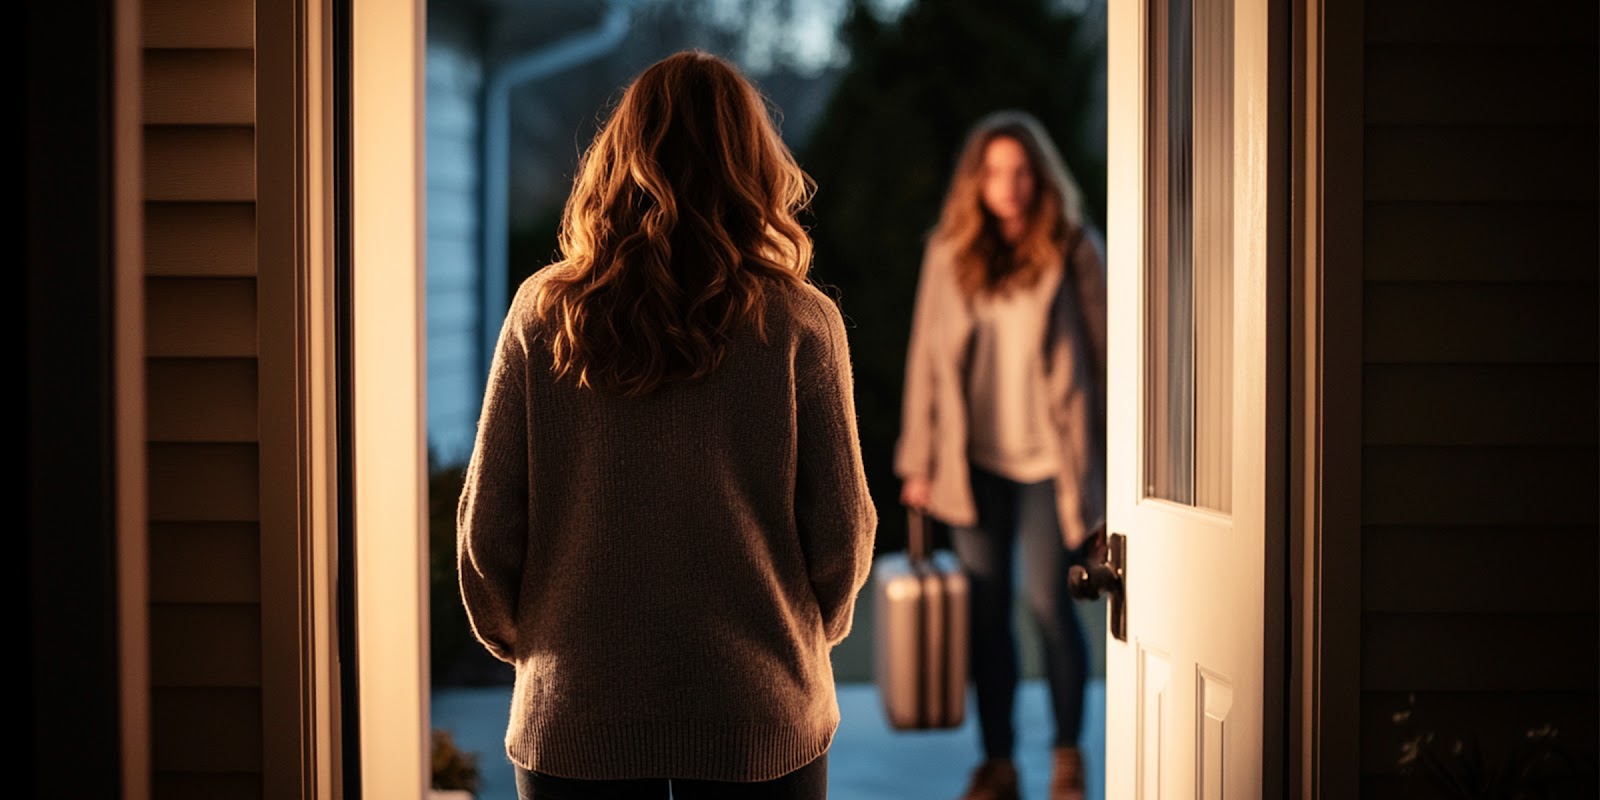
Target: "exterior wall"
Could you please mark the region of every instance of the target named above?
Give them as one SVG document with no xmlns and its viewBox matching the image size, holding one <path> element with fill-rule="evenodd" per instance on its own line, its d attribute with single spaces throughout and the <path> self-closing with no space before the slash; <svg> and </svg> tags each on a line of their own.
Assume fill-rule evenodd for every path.
<svg viewBox="0 0 1600 800">
<path fill-rule="evenodd" d="M 1592 764 L 1596 740 L 1596 406 L 1596 11 L 1591 3 L 1518 7 L 1434 1 L 1367 4 L 1362 362 L 1362 764 L 1364 796 L 1404 795 L 1393 766 L 1405 733 L 1394 719 L 1415 698 L 1411 724 L 1450 733 L 1512 734 L 1550 722 Z M 156 797 L 250 797 L 262 795 L 261 626 L 254 153 L 253 8 L 249 0 L 145 0 L 146 283 L 153 789 Z"/>
<path fill-rule="evenodd" d="M 146 0 L 144 5 L 145 257 L 153 797 L 161 798 L 214 797 L 246 798 L 262 796 L 263 746 L 259 446 L 255 144 L 255 10 L 251 0 Z"/>
<path fill-rule="evenodd" d="M 1360 763 L 1363 797 L 1431 796 L 1419 783 L 1407 784 L 1396 769 L 1404 741 L 1432 730 L 1441 753 L 1457 738 L 1477 737 L 1493 765 L 1524 732 L 1548 725 L 1593 770 L 1597 737 L 1597 446 L 1597 87 L 1596 6 L 1582 1 L 1507 7 L 1478 0 L 1370 0 L 1365 4 L 1362 346 Z"/>
<path fill-rule="evenodd" d="M 139 38 L 138 0 L 97 0 L 86 3 L 27 3 L 22 9 L 23 150 L 19 153 L 25 213 L 21 288 L 23 433 L 27 458 L 11 586 L 20 589 L 23 623 L 9 646 L 22 673 L 19 728 L 23 762 L 8 794 L 26 797 L 97 797 L 139 800 L 148 797 L 148 702 L 145 559 L 141 228 Z"/>
<path fill-rule="evenodd" d="M 427 92 L 427 420 L 429 447 L 441 464 L 464 463 L 470 454 L 481 403 L 486 357 L 482 350 L 480 207 L 481 188 L 480 103 L 483 79 L 481 62 L 473 49 L 433 33 L 440 13 L 431 16 L 426 68 Z"/>
</svg>

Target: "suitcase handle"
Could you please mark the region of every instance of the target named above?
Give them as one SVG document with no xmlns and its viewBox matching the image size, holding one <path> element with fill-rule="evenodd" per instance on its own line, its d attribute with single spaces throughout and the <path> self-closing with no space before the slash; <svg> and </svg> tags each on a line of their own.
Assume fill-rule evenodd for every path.
<svg viewBox="0 0 1600 800">
<path fill-rule="evenodd" d="M 908 508 L 908 554 L 910 562 L 915 565 L 925 563 L 928 558 L 929 523 L 927 517 L 920 509 Z"/>
</svg>

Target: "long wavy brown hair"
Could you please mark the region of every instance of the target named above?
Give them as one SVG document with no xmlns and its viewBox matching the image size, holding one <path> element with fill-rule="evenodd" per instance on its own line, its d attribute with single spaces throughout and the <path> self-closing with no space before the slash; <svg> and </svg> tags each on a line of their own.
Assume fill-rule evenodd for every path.
<svg viewBox="0 0 1600 800">
<path fill-rule="evenodd" d="M 559 241 L 562 260 L 551 266 L 535 297 L 539 314 L 558 321 L 549 342 L 558 379 L 573 376 L 579 385 L 631 396 L 649 393 L 665 383 L 702 378 L 722 363 L 733 334 L 753 324 L 764 341 L 768 291 L 774 281 L 804 282 L 812 261 L 812 240 L 797 218 L 816 188 L 777 133 L 764 97 L 735 67 L 717 56 L 688 50 L 651 65 L 630 84 L 583 157 L 562 218 Z"/>
<path fill-rule="evenodd" d="M 1041 123 L 1029 113 L 1005 109 L 985 116 L 971 128 L 957 161 L 933 238 L 952 246 L 958 283 L 969 298 L 981 291 L 1004 292 L 1013 287 L 1033 287 L 1050 266 L 1061 262 L 1069 235 L 1081 225 L 1082 201 L 1079 187 Z M 1014 245 L 1007 243 L 1001 234 L 999 221 L 982 205 L 981 192 L 986 147 L 997 138 L 1010 138 L 1022 146 L 1034 176 L 1035 195 L 1024 232 Z"/>
</svg>

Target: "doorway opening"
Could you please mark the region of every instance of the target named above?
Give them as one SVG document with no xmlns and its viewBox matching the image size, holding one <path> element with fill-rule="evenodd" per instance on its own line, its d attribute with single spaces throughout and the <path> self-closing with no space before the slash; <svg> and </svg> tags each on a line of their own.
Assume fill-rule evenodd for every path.
<svg viewBox="0 0 1600 800">
<path fill-rule="evenodd" d="M 524 277 L 559 258 L 556 232 L 577 159 L 630 77 L 675 49 L 700 48 L 729 58 L 756 82 L 771 103 L 785 140 L 820 186 L 808 219 L 817 250 L 812 278 L 837 298 L 849 327 L 863 455 L 879 516 L 878 553 L 903 550 L 908 529 L 893 465 L 912 305 L 926 232 L 936 223 L 947 180 L 968 127 L 982 114 L 1004 107 L 1027 109 L 1043 121 L 1085 193 L 1084 217 L 1103 232 L 1106 206 L 1106 4 L 1101 0 L 1067 3 L 1038 0 L 978 10 L 915 0 L 770 4 L 753 0 L 655 0 L 542 3 L 429 0 L 426 23 L 426 347 L 429 727 L 447 737 L 446 746 L 475 757 L 478 800 L 516 797 L 502 742 L 509 707 L 510 667 L 490 657 L 468 632 L 455 574 L 455 508 L 478 417 L 489 357 L 509 300 Z M 965 727 L 945 733 L 891 734 L 883 718 L 873 681 L 871 587 L 858 600 L 854 632 L 832 654 L 843 719 L 830 772 L 835 798 L 955 795 L 981 757 L 972 698 Z M 1051 722 L 1042 651 L 1033 621 L 1019 598 L 1014 617 L 1023 680 L 1017 704 L 1018 757 L 1026 794 L 1043 795 L 1049 778 Z M 1103 795 L 1105 602 L 1093 601 L 1075 608 L 1088 645 L 1089 683 L 1082 740 L 1089 756 L 1090 797 Z M 935 528 L 934 547 L 950 547 L 948 528 Z M 974 52 L 953 70 L 947 52 Z"/>
</svg>

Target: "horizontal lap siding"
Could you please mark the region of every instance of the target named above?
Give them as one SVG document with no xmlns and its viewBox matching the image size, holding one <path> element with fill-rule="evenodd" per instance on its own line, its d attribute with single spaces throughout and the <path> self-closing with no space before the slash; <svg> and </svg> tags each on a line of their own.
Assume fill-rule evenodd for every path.
<svg viewBox="0 0 1600 800">
<path fill-rule="evenodd" d="M 1536 447 L 1493 447 L 1464 445 L 1448 447 L 1364 447 L 1362 515 L 1369 528 L 1378 525 L 1465 525 L 1572 526 L 1593 525 L 1595 517 L 1596 458 L 1594 446 Z"/>
<path fill-rule="evenodd" d="M 222 797 L 231 800 L 258 800 L 264 796 L 259 771 L 230 773 L 217 772 L 207 773 L 178 773 L 170 772 L 157 775 L 153 782 L 153 796 L 167 800 L 215 800 Z"/>
<path fill-rule="evenodd" d="M 1363 294 L 1363 355 L 1368 364 L 1403 363 L 1417 364 L 1490 363 L 1514 366 L 1530 363 L 1594 364 L 1597 348 L 1594 321 L 1596 285 L 1592 280 L 1548 283 L 1510 282 L 1489 284 L 1482 282 L 1383 282 L 1368 279 Z"/>
<path fill-rule="evenodd" d="M 261 683 L 260 615 L 254 604 L 167 604 L 156 604 L 151 614 L 152 664 L 152 683 L 158 687 L 235 687 L 258 688 Z M 194 648 L 193 642 L 207 642 L 205 648 Z"/>
<path fill-rule="evenodd" d="M 256 773 L 256 782 L 260 782 L 262 729 L 259 690 L 251 688 L 209 687 L 156 687 L 152 691 L 152 761 L 158 783 L 164 773 Z"/>
<path fill-rule="evenodd" d="M 1448 125 L 1368 126 L 1366 133 L 1366 199 L 1373 203 L 1476 203 L 1544 206 L 1594 203 L 1596 154 L 1592 147 L 1593 125 L 1553 126 L 1482 125 L 1469 127 Z"/>
<path fill-rule="evenodd" d="M 1364 420 L 1363 441 L 1369 445 L 1502 445 L 1506 446 L 1559 445 L 1596 439 L 1599 377 L 1590 364 L 1576 363 L 1536 364 L 1368 364 L 1362 389 L 1363 407 L 1371 409 Z"/>
<path fill-rule="evenodd" d="M 1429 735 L 1442 755 L 1457 741 L 1477 741 L 1494 767 L 1531 731 L 1550 725 L 1589 771 L 1594 769 L 1600 653 L 1597 610 L 1600 464 L 1597 436 L 1600 335 L 1597 236 L 1597 97 L 1600 91 L 1594 3 L 1563 2 L 1516 6 L 1472 0 L 1366 2 L 1362 340 L 1362 695 L 1360 763 L 1363 797 L 1439 797 L 1424 775 L 1402 768 L 1407 748 Z"/>
<path fill-rule="evenodd" d="M 1425 46 L 1444 44 L 1484 44 L 1496 47 L 1512 47 L 1528 44 L 1542 46 L 1574 44 L 1590 47 L 1594 46 L 1597 21 L 1596 5 L 1578 0 L 1558 0 L 1520 5 L 1513 9 L 1501 0 L 1370 0 L 1365 6 L 1366 39 L 1369 47 L 1386 44 Z M 1592 97 L 1574 99 L 1592 102 Z"/>
<path fill-rule="evenodd" d="M 1370 282 L 1434 281 L 1502 283 L 1528 281 L 1532 282 L 1577 283 L 1592 279 L 1599 254 L 1593 228 L 1592 206 L 1521 206 L 1502 204 L 1437 204 L 1375 204 L 1366 207 L 1363 236 L 1366 248 L 1364 274 Z"/>
<path fill-rule="evenodd" d="M 1600 666 L 1597 662 L 1592 612 L 1554 613 L 1542 611 L 1524 614 L 1482 613 L 1367 613 L 1364 622 L 1364 638 L 1370 646 L 1362 652 L 1362 681 L 1365 691 L 1432 691 L 1518 693 L 1525 691 L 1593 691 Z M 1486 580 L 1486 591 L 1500 589 Z M 1504 734 L 1498 731 L 1482 731 L 1484 736 Z"/>
<path fill-rule="evenodd" d="M 1422 525 L 1368 526 L 1364 531 L 1362 603 L 1367 613 L 1520 614 L 1556 613 L 1580 614 L 1593 609 L 1599 551 L 1592 529 L 1582 526 L 1510 524 Z"/>
<path fill-rule="evenodd" d="M 1589 49 L 1580 43 L 1566 44 L 1492 45 L 1492 52 L 1484 52 L 1487 46 L 1469 43 L 1374 45 L 1368 48 L 1366 68 L 1366 121 L 1371 125 L 1464 126 L 1515 126 L 1529 129 L 1535 137 L 1543 129 L 1565 126 L 1593 126 L 1596 120 L 1597 104 L 1569 102 L 1576 94 L 1596 92 L 1596 77 Z M 1547 80 L 1551 76 L 1564 76 L 1560 82 Z"/>
<path fill-rule="evenodd" d="M 252 202 L 255 195 L 254 153 L 254 132 L 251 126 L 226 126 L 192 127 L 168 124 L 145 126 L 146 199 L 152 201 L 213 202 L 221 201 Z"/>
<path fill-rule="evenodd" d="M 146 278 L 146 323 L 147 355 L 153 358 L 256 358 L 257 354 L 256 286 L 255 278 L 202 279 Z"/>
<path fill-rule="evenodd" d="M 260 602 L 260 570 L 258 529 L 254 521 L 222 522 L 167 521 L 152 524 L 150 530 L 151 552 L 151 601 L 155 603 L 212 604 L 237 604 L 254 606 Z"/>
<path fill-rule="evenodd" d="M 254 277 L 256 273 L 256 248 L 255 210 L 253 202 L 175 202 L 171 203 L 148 203 L 146 209 L 146 260 L 148 275 L 164 277 Z"/>
<path fill-rule="evenodd" d="M 474 49 L 447 43 L 450 34 L 445 31 L 437 41 L 430 36 L 426 67 L 427 116 L 426 120 L 427 286 L 426 358 L 427 434 L 431 457 L 444 467 L 464 464 L 471 450 L 481 403 L 486 365 L 482 332 L 483 302 L 479 208 L 482 197 L 478 109 L 483 89 L 483 68 Z"/>
<path fill-rule="evenodd" d="M 1407 743 L 1431 734 L 1443 753 L 1456 741 L 1475 740 L 1495 767 L 1528 732 L 1548 725 L 1590 770 L 1595 763 L 1600 569 L 1597 353 L 1600 337 L 1597 235 L 1597 98 L 1600 94 L 1595 3 L 1567 2 L 1513 6 L 1476 0 L 1370 1 L 1366 6 L 1363 256 L 1361 771 L 1364 797 L 1439 797 L 1429 782 L 1400 768 Z"/>
<path fill-rule="evenodd" d="M 151 397 L 161 397 L 162 403 L 148 413 L 149 437 L 155 441 L 203 443 L 256 443 L 258 417 L 256 359 L 247 357 L 231 358 L 196 358 L 150 358 L 147 364 L 147 391 Z M 232 402 L 218 402 L 226 397 Z"/>
<path fill-rule="evenodd" d="M 150 505 L 152 522 L 257 522 L 259 515 L 259 485 L 258 448 L 253 444 L 201 444 L 152 442 L 149 449 Z"/>
<path fill-rule="evenodd" d="M 188 49 L 184 50 L 151 50 L 146 53 L 143 67 L 148 88 L 143 99 L 145 124 L 252 126 L 255 120 L 253 52 L 249 49 Z"/>
<path fill-rule="evenodd" d="M 142 6 L 144 43 L 147 50 L 198 49 L 253 49 L 255 40 L 254 5 L 250 0 L 144 0 Z"/>
<path fill-rule="evenodd" d="M 146 236 L 146 336 L 153 797 L 164 800 L 210 797 L 250 798 L 262 796 L 262 667 L 259 514 L 259 422 L 257 364 L 254 5 L 250 0 L 145 0 L 143 7 Z"/>
</svg>

